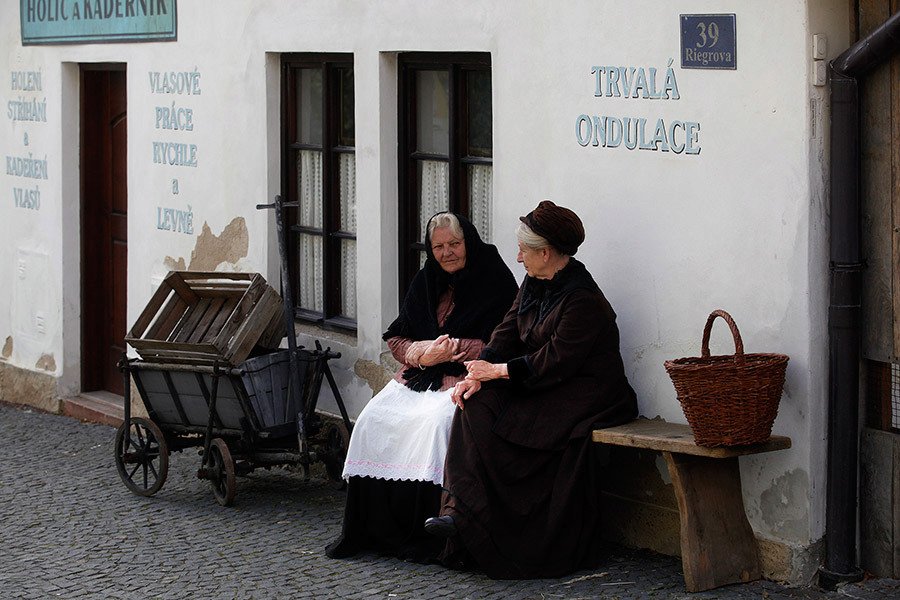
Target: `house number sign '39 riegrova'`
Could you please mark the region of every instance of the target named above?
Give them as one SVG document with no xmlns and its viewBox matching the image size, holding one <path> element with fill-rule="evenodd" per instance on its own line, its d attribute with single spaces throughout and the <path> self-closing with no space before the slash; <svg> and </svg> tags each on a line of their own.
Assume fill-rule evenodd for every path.
<svg viewBox="0 0 900 600">
<path fill-rule="evenodd" d="M 701 155 L 700 135 L 701 127 L 699 121 L 668 117 L 649 119 L 645 117 L 585 113 L 577 116 L 575 122 L 575 139 L 581 147 L 618 148 L 693 156 Z M 736 23 L 734 14 L 680 15 L 680 61 L 682 69 L 736 69 Z M 618 104 L 616 99 L 677 101 L 681 98 L 674 66 L 675 60 L 671 58 L 662 66 L 638 66 L 601 64 L 592 66 L 590 72 L 593 82 L 593 97 Z"/>
</svg>

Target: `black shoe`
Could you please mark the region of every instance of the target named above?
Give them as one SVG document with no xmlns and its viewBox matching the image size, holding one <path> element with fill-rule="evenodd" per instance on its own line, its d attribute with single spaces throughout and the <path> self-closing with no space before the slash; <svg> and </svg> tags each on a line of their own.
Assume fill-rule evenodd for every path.
<svg viewBox="0 0 900 600">
<path fill-rule="evenodd" d="M 457 528 L 452 516 L 446 515 L 426 519 L 424 526 L 425 531 L 429 534 L 437 537 L 448 538 L 455 536 L 457 533 Z"/>
</svg>

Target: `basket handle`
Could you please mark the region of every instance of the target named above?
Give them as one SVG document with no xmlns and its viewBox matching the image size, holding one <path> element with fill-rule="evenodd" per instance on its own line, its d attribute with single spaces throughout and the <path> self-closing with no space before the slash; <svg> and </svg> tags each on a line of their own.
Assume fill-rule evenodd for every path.
<svg viewBox="0 0 900 600">
<path fill-rule="evenodd" d="M 732 334 L 735 346 L 735 362 L 742 365 L 744 361 L 744 352 L 742 339 L 737 326 L 730 314 L 723 310 L 717 309 L 710 313 L 704 328 L 702 342 L 701 355 L 704 359 L 710 357 L 709 343 L 712 325 L 714 321 L 717 317 L 721 317 L 728 325 Z"/>
</svg>

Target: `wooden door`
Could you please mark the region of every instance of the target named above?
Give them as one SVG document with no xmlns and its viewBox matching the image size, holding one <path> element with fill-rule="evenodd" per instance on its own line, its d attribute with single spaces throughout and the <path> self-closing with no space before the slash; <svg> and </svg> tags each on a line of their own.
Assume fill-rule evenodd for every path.
<svg viewBox="0 0 900 600">
<path fill-rule="evenodd" d="M 80 162 L 82 217 L 82 391 L 104 390 L 123 395 L 123 380 L 115 365 L 125 350 L 127 283 L 127 152 L 126 73 L 124 68 L 109 67 L 103 68 L 83 66 L 81 73 L 81 158 Z"/>
</svg>

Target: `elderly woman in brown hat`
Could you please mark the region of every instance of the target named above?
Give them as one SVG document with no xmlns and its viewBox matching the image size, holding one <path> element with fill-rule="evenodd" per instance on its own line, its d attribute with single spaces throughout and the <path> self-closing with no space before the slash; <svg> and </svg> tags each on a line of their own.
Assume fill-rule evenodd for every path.
<svg viewBox="0 0 900 600">
<path fill-rule="evenodd" d="M 545 200 L 522 220 L 517 231 L 519 246 L 517 261 L 523 264 L 527 274 L 511 309 L 494 331 L 479 359 L 467 362 L 468 376 L 456 385 L 450 397 L 458 407 L 453 420 L 444 474 L 444 490 L 440 515 L 426 521 L 425 530 L 447 539 L 441 560 L 453 568 L 474 566 L 495 578 L 557 577 L 593 564 L 598 557 L 600 507 L 597 462 L 591 460 L 591 429 L 621 424 L 637 417 L 636 398 L 624 372 L 614 311 L 583 264 L 572 257 L 586 236 L 580 218 L 572 211 Z"/>
</svg>

